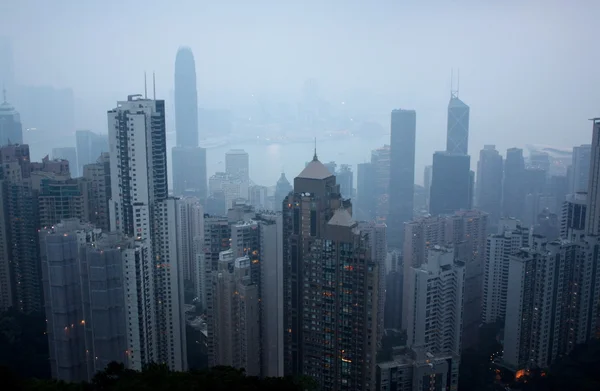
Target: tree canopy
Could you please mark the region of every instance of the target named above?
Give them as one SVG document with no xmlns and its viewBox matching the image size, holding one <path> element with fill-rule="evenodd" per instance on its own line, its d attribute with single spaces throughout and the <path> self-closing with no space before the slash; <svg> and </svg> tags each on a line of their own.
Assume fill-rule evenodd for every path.
<svg viewBox="0 0 600 391">
<path fill-rule="evenodd" d="M 97 373 L 90 383 L 67 383 L 55 380 L 23 379 L 11 372 L 6 368 L 0 368 L 0 375 L 10 390 L 21 391 L 150 391 L 158 390 L 171 391 L 200 391 L 205 390 L 224 391 L 228 390 L 251 391 L 257 390 L 266 391 L 280 391 L 315 390 L 315 383 L 309 378 L 262 378 L 246 376 L 243 370 L 221 366 L 205 370 L 184 372 L 178 372 L 170 371 L 166 365 L 151 364 L 139 372 L 128 369 L 122 364 L 112 362 L 104 371 Z"/>
</svg>

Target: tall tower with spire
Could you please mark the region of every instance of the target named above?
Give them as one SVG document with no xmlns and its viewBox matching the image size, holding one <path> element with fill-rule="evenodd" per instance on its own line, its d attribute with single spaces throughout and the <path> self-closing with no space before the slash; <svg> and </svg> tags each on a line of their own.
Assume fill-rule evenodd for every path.
<svg viewBox="0 0 600 391">
<path fill-rule="evenodd" d="M 0 146 L 11 144 L 23 144 L 23 137 L 22 126 L 19 113 L 15 109 L 7 100 L 7 92 L 5 88 L 3 88 L 3 101 L 0 105 Z"/>
<path fill-rule="evenodd" d="M 375 378 L 375 358 L 377 341 L 378 285 L 378 266 L 373 260 L 367 233 L 362 231 L 352 217 L 352 206 L 349 200 L 342 199 L 336 177 L 317 159 L 316 146 L 313 159 L 294 180 L 294 189 L 283 202 L 284 310 L 284 366 L 286 375 L 310 375 L 322 390 L 357 389 L 373 389 Z"/>
<path fill-rule="evenodd" d="M 459 99 L 459 86 L 460 78 L 458 78 L 456 89 L 454 89 L 451 80 L 451 97 L 448 106 L 447 131 L 447 144 L 446 151 L 457 154 L 468 155 L 469 124 L 469 120 L 470 108 L 463 101 Z"/>
</svg>

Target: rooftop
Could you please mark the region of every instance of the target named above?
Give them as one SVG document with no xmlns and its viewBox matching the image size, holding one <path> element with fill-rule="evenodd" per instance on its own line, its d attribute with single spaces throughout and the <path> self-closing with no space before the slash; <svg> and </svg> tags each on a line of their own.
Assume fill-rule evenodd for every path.
<svg viewBox="0 0 600 391">
<path fill-rule="evenodd" d="M 349 227 L 353 227 L 356 223 L 352 218 L 349 212 L 345 209 L 337 209 L 334 214 L 332 218 L 328 222 L 329 225 L 333 225 Z"/>
<path fill-rule="evenodd" d="M 307 179 L 315 179 L 320 180 L 328 178 L 334 175 L 317 159 L 315 154 L 315 156 L 313 159 L 303 170 L 297 177 Z"/>
</svg>

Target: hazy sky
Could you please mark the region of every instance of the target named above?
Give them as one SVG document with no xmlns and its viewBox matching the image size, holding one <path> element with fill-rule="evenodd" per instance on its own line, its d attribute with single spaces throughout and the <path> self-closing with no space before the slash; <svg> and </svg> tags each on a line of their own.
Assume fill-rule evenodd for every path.
<svg viewBox="0 0 600 391">
<path fill-rule="evenodd" d="M 16 80 L 23 84 L 49 84 L 58 87 L 72 87 L 85 115 L 77 116 L 77 127 L 105 128 L 105 112 L 116 99 L 142 90 L 143 70 L 157 71 L 157 95 L 168 99 L 173 83 L 175 53 L 181 44 L 192 47 L 196 61 L 200 105 L 211 107 L 227 106 L 228 101 L 242 101 L 253 92 L 298 96 L 304 79 L 318 78 L 323 96 L 333 102 L 345 99 L 353 91 L 365 91 L 365 98 L 380 105 L 382 114 L 394 108 L 416 108 L 418 159 L 431 158 L 432 151 L 445 148 L 446 107 L 449 96 L 450 68 L 460 66 L 460 97 L 471 106 L 470 153 L 476 156 L 484 143 L 497 145 L 504 155 L 505 148 L 533 142 L 567 146 L 591 141 L 590 117 L 600 115 L 600 83 L 597 16 L 600 12 L 600 0 L 457 1 L 277 0 L 174 0 L 158 2 L 146 0 L 0 0 L 0 34 L 13 40 Z M 361 105 L 360 94 L 354 94 L 355 104 Z"/>
</svg>

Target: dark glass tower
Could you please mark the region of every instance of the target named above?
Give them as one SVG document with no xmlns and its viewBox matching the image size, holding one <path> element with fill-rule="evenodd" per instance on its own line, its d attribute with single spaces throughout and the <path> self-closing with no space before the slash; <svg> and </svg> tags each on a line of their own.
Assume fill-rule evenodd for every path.
<svg viewBox="0 0 600 391">
<path fill-rule="evenodd" d="M 175 63 L 175 109 L 176 131 L 176 143 L 178 147 L 198 147 L 198 109 L 196 79 L 195 64 L 194 58 L 191 49 L 187 47 L 183 47 L 178 50 Z"/>
<path fill-rule="evenodd" d="M 447 152 L 436 152 L 433 157 L 432 180 L 430 197 L 430 212 L 433 216 L 451 214 L 459 210 L 467 210 L 471 208 L 472 182 L 470 167 L 470 156 L 466 155 Z"/>
<path fill-rule="evenodd" d="M 388 243 L 390 247 L 400 248 L 402 244 L 404 223 L 411 220 L 413 216 L 414 188 L 415 149 L 416 135 L 416 112 L 412 110 L 400 110 L 392 110 L 391 117 L 390 173 L 390 184 L 389 215 L 387 220 L 388 234 Z"/>
<path fill-rule="evenodd" d="M 490 221 L 493 226 L 497 223 L 501 215 L 503 161 L 502 157 L 496 149 L 494 145 L 485 145 L 480 152 L 477 174 L 477 187 L 476 204 L 479 209 L 490 214 Z"/>
<path fill-rule="evenodd" d="M 452 93 L 448 107 L 447 130 L 447 144 L 446 151 L 459 154 L 468 154 L 469 121 L 470 107 L 458 98 L 458 93 Z"/>
</svg>

